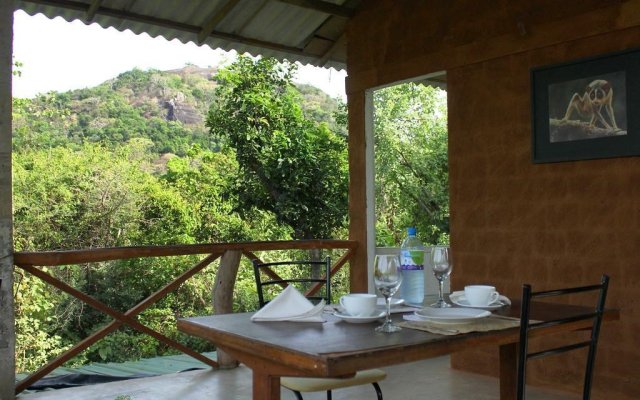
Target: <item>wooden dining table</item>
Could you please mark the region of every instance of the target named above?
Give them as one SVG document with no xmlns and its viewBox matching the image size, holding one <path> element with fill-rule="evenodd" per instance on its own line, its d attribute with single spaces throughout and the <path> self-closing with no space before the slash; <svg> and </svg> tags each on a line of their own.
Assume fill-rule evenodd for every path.
<svg viewBox="0 0 640 400">
<path fill-rule="evenodd" d="M 278 322 L 253 322 L 250 318 L 253 313 L 238 313 L 187 318 L 178 320 L 178 330 L 208 340 L 253 370 L 253 400 L 269 400 L 280 399 L 280 376 L 330 377 L 350 377 L 357 371 L 416 361 L 485 346 L 499 346 L 499 372 L 500 400 L 516 399 L 517 348 L 519 337 L 519 327 L 514 327 L 484 332 L 473 332 L 455 335 L 444 335 L 406 328 L 393 334 L 375 332 L 374 328 L 378 323 L 357 324 L 347 323 L 330 314 L 326 314 L 326 323 Z M 564 318 L 587 311 L 585 307 L 549 303 L 532 303 L 531 319 L 544 321 Z M 565 331 L 582 329 L 590 326 L 590 321 L 579 321 L 574 323 L 554 326 L 534 331 L 532 335 L 543 336 Z M 515 301 L 510 305 L 493 312 L 497 315 L 508 318 L 518 318 L 520 311 L 520 303 Z M 603 320 L 619 320 L 619 313 L 615 310 L 606 310 Z M 393 314 L 394 320 L 402 320 L 401 314 Z"/>
</svg>

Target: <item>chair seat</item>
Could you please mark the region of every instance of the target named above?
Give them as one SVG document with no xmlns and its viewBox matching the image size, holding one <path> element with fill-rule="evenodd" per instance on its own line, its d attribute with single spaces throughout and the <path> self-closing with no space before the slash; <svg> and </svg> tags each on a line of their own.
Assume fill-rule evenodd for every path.
<svg viewBox="0 0 640 400">
<path fill-rule="evenodd" d="M 378 369 L 373 369 L 356 372 L 356 375 L 350 378 L 313 378 L 281 377 L 281 385 L 289 389 L 300 392 L 307 392 L 326 391 L 353 386 L 378 382 L 386 378 L 386 372 Z"/>
</svg>

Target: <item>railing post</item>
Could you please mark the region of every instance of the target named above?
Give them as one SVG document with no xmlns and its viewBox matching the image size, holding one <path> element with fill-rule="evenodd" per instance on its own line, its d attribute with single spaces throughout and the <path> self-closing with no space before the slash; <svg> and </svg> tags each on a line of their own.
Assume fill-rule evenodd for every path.
<svg viewBox="0 0 640 400">
<path fill-rule="evenodd" d="M 213 306 L 215 314 L 227 314 L 233 312 L 233 292 L 242 254 L 242 250 L 226 250 L 221 259 L 219 268 L 216 277 L 216 281 L 213 290 Z M 238 361 L 220 349 L 217 349 L 217 361 L 221 369 L 230 368 L 234 368 L 238 366 Z"/>
</svg>

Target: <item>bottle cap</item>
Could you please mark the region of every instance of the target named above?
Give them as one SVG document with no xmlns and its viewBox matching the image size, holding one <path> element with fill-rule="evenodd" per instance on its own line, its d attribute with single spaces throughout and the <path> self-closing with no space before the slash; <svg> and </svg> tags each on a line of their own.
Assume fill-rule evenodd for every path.
<svg viewBox="0 0 640 400">
<path fill-rule="evenodd" d="M 411 236 L 415 236 L 416 234 L 416 228 L 414 227 L 411 227 L 407 228 L 407 234 Z"/>
</svg>

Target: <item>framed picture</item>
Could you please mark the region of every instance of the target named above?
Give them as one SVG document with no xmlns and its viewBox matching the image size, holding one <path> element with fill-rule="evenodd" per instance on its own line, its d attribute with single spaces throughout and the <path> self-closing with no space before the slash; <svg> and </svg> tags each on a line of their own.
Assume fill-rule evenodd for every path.
<svg viewBox="0 0 640 400">
<path fill-rule="evenodd" d="M 532 91 L 532 159 L 534 163 L 540 163 L 640 155 L 640 50 L 637 50 L 533 69 L 531 73 Z"/>
</svg>

